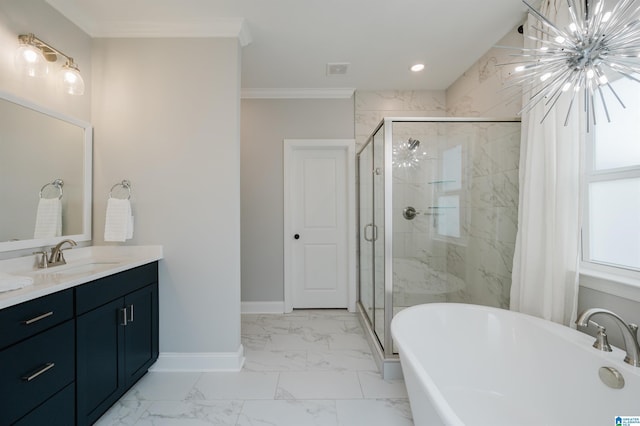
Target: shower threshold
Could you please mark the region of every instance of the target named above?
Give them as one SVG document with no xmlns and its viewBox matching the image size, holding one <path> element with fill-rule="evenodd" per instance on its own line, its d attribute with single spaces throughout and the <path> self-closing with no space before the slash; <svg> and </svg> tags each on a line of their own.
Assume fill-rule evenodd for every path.
<svg viewBox="0 0 640 426">
<path fill-rule="evenodd" d="M 384 380 L 403 379 L 403 375 L 400 363 L 399 357 L 396 355 L 390 358 L 385 358 L 384 352 L 376 336 L 372 329 L 368 320 L 362 304 L 358 301 L 357 306 L 358 317 L 364 331 L 367 342 L 371 350 L 373 357 L 375 363 Z"/>
</svg>

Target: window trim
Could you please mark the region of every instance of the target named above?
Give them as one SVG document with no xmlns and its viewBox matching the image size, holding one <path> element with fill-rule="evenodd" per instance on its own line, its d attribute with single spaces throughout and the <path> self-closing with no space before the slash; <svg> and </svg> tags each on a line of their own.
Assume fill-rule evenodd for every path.
<svg viewBox="0 0 640 426">
<path fill-rule="evenodd" d="M 640 177 L 640 165 L 596 170 L 595 165 L 595 132 L 589 132 L 585 137 L 586 152 L 583 178 L 582 199 L 582 204 L 583 219 L 581 237 L 581 257 L 579 267 L 579 272 L 581 276 L 580 285 L 600 291 L 604 291 L 622 297 L 630 298 L 640 302 L 640 269 L 591 260 L 589 233 L 590 228 L 589 213 L 589 184 L 596 182 L 603 182 Z M 629 288 L 633 289 L 629 296 Z"/>
<path fill-rule="evenodd" d="M 591 262 L 581 261 L 579 268 L 579 286 L 587 288 L 638 302 L 640 302 L 640 272 L 625 269 L 618 267 L 612 267 Z"/>
</svg>

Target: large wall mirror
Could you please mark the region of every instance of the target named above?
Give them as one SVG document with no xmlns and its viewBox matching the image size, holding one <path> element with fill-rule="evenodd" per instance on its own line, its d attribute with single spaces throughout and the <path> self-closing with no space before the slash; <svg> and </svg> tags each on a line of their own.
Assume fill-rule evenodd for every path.
<svg viewBox="0 0 640 426">
<path fill-rule="evenodd" d="M 71 238 L 77 241 L 87 241 L 91 239 L 92 129 L 90 124 L 64 115 L 0 91 L 0 252 L 53 245 L 65 238 Z M 58 231 L 53 235 L 42 228 L 50 227 L 50 213 L 55 214 Z M 58 198 L 59 202 L 54 207 L 46 200 Z"/>
</svg>

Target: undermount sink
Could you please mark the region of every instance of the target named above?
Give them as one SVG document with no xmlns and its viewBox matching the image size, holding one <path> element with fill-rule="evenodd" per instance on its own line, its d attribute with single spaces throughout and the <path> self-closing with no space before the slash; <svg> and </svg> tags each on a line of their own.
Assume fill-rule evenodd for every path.
<svg viewBox="0 0 640 426">
<path fill-rule="evenodd" d="M 117 260 L 90 260 L 79 263 L 69 263 L 65 265 L 51 267 L 35 271 L 34 273 L 38 275 L 47 274 L 72 275 L 80 274 L 95 273 L 109 269 L 115 265 L 122 263 Z"/>
</svg>

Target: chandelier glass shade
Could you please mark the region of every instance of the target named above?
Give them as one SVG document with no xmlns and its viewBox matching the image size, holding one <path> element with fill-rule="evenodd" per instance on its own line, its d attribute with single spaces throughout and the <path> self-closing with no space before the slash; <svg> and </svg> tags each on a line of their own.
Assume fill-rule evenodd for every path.
<svg viewBox="0 0 640 426">
<path fill-rule="evenodd" d="M 566 0 L 569 23 L 563 26 L 554 23 L 525 0 L 530 16 L 538 22 L 530 27 L 527 36 L 537 46 L 533 48 L 522 48 L 516 55 L 521 58 L 514 71 L 512 81 L 516 85 L 526 84 L 525 90 L 529 97 L 524 100 L 522 112 L 529 112 L 540 103 L 544 104 L 543 122 L 562 96 L 569 97 L 565 125 L 569 119 L 572 108 L 581 104 L 586 114 L 587 130 L 591 121 L 596 124 L 596 104 L 600 105 L 608 121 L 612 121 L 605 99 L 614 99 L 624 108 L 623 99 L 609 83 L 612 79 L 627 78 L 640 83 L 640 5 L 637 0 Z"/>
</svg>

